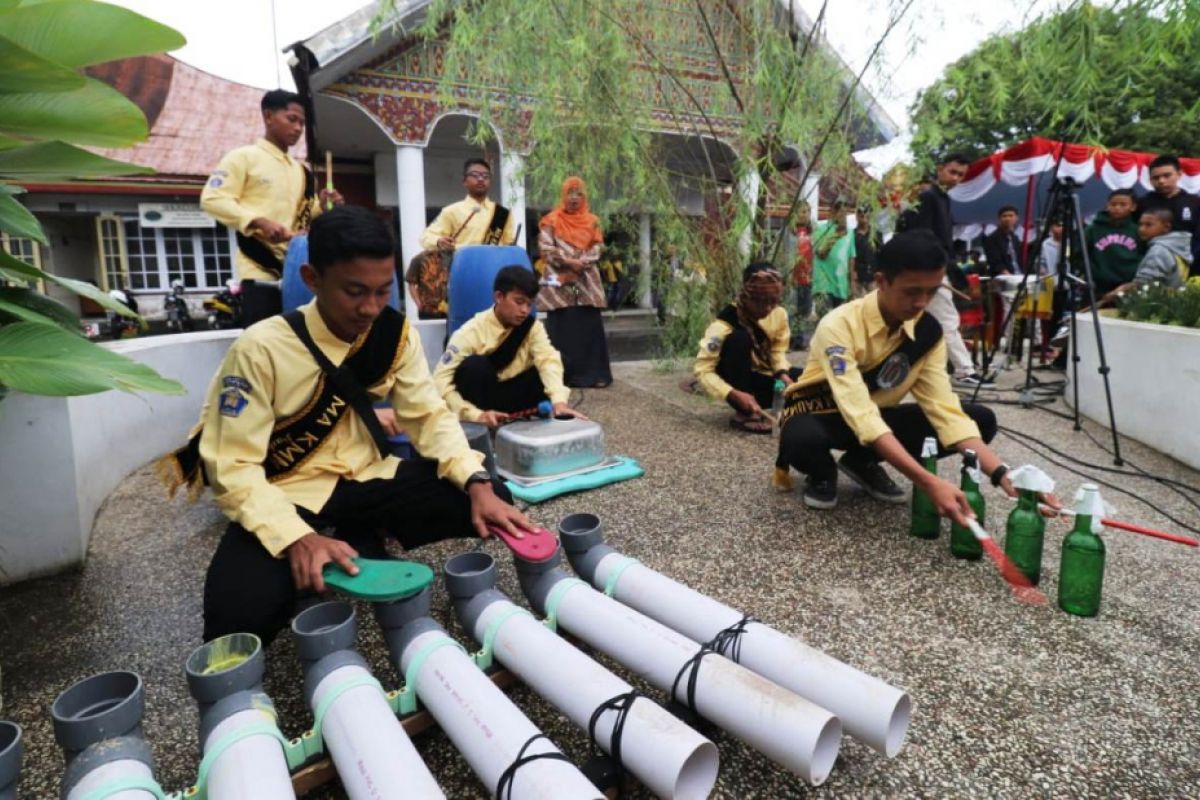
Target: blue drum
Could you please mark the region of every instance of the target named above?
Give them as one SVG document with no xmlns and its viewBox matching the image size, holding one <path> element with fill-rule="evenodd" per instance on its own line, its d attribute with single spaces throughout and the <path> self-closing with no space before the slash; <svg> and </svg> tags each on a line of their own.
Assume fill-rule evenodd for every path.
<svg viewBox="0 0 1200 800">
<path fill-rule="evenodd" d="M 503 268 L 509 266 L 520 266 L 532 271 L 532 266 L 525 250 L 518 246 L 474 245 L 459 247 L 455 252 L 450 271 L 448 287 L 448 320 L 447 337 L 477 314 L 493 305 L 493 284 L 497 273 Z"/>
</svg>

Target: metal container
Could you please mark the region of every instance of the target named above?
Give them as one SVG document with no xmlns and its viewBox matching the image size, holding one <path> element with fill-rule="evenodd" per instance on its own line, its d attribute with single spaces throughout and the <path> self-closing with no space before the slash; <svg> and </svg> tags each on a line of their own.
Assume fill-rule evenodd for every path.
<svg viewBox="0 0 1200 800">
<path fill-rule="evenodd" d="M 605 460 L 604 435 L 601 426 L 594 421 L 575 419 L 550 419 L 518 422 L 503 426 L 495 436 L 496 461 L 501 471 L 520 477 L 541 478 L 586 469 Z"/>
</svg>

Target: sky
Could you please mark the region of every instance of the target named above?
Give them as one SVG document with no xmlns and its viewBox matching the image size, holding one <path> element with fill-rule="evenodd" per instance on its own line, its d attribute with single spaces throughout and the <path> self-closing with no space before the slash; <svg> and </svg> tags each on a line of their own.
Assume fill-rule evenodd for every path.
<svg viewBox="0 0 1200 800">
<path fill-rule="evenodd" d="M 222 77 L 263 88 L 294 88 L 281 47 L 306 38 L 366 4 L 360 0 L 333 3 L 328 0 L 171 0 L 109 0 L 176 28 L 188 38 L 188 45 L 173 54 L 186 62 Z M 913 0 L 910 11 L 886 42 L 877 65 L 865 78 L 868 87 L 903 130 L 908 124 L 908 110 L 918 91 L 937 79 L 945 66 L 967 53 L 993 33 L 1019 29 L 1026 18 L 1063 4 L 1066 0 L 1002 0 L 993 3 L 976 0 Z M 854 70 L 861 68 L 885 28 L 891 12 L 903 0 L 829 0 L 826 19 L 829 42 Z M 802 8 L 815 19 L 822 0 L 797 0 Z"/>
</svg>

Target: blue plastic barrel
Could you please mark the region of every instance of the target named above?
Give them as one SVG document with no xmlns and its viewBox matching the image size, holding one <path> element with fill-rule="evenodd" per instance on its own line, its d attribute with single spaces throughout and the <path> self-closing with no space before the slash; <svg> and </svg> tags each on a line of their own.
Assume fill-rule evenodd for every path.
<svg viewBox="0 0 1200 800">
<path fill-rule="evenodd" d="M 477 313 L 493 305 L 493 285 L 496 274 L 506 266 L 521 266 L 532 271 L 532 266 L 525 250 L 518 246 L 473 245 L 456 248 L 450 271 L 448 290 L 448 336 L 468 321 Z"/>
<path fill-rule="evenodd" d="M 284 272 L 281 281 L 282 309 L 285 313 L 309 302 L 314 296 L 304 283 L 300 274 L 300 268 L 308 259 L 307 234 L 300 234 L 290 240 L 284 263 Z M 393 286 L 389 305 L 399 310 L 403 310 L 399 292 L 401 278 L 398 273 Z"/>
</svg>

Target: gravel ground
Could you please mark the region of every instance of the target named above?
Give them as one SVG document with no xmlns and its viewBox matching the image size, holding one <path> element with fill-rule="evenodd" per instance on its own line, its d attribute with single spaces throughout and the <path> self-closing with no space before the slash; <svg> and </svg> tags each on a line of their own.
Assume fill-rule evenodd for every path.
<svg viewBox="0 0 1200 800">
<path fill-rule="evenodd" d="M 937 543 L 909 538 L 907 506 L 880 505 L 843 481 L 836 510 L 809 512 L 796 494 L 775 494 L 766 486 L 775 446 L 769 438 L 731 432 L 722 407 L 678 390 L 683 372 L 644 362 L 613 365 L 618 379 L 611 389 L 586 391 L 582 409 L 604 423 L 611 453 L 638 457 L 648 472 L 642 479 L 540 505 L 533 512 L 548 527 L 575 510 L 599 514 L 613 547 L 909 691 L 917 704 L 906 747 L 891 761 L 847 737 L 829 781 L 814 790 L 731 738 L 720 737 L 721 775 L 714 798 L 860 797 L 1085 797 L 1194 798 L 1200 796 L 1200 717 L 1195 686 L 1199 684 L 1197 550 L 1114 531 L 1106 534 L 1109 558 L 1101 616 L 1092 620 L 1016 603 L 988 562 L 958 562 L 949 555 L 946 532 Z M 19 797 L 55 798 L 62 766 L 45 711 L 57 692 L 94 671 L 129 668 L 142 674 L 148 694 L 144 727 L 163 787 L 180 789 L 192 780 L 197 762 L 196 713 L 182 677 L 182 663 L 201 635 L 200 595 L 204 569 L 224 525 L 211 501 L 167 503 L 147 468 L 122 483 L 99 513 L 85 569 L 0 590 L 0 664 L 3 668 L 3 716 L 24 725 L 27 745 Z M 1107 475 L 1146 502 L 1107 492 L 1123 520 L 1183 532 L 1148 503 L 1196 526 L 1198 510 L 1162 485 L 1146 479 Z M 1065 421 L 1040 411 L 998 404 L 1000 423 L 1079 458 L 1109 467 L 1112 459 Z M 294 648 L 285 635 L 269 651 L 266 687 L 277 703 L 285 733 L 297 734 L 309 724 Z M 417 747 L 451 798 L 484 797 L 486 792 L 442 733 L 433 731 L 418 738 Z M 513 700 L 577 762 L 588 757 L 586 735 L 522 686 L 510 691 Z M 1147 470 L 1200 487 L 1200 475 L 1142 445 L 1125 441 L 1125 456 Z M 398 682 L 367 609 L 360 609 L 360 648 L 386 687 Z M 1069 495 L 1082 481 L 1003 434 L 995 445 L 1011 464 L 1035 463 L 1048 470 Z M 1049 524 L 1042 588 L 1053 600 L 1064 525 Z M 413 554 L 436 569 L 468 544 L 448 541 Z M 990 528 L 1000 530 L 1009 506 L 996 491 L 988 491 Z M 434 615 L 464 642 L 439 588 Z M 521 597 L 509 560 L 501 557 L 501 590 Z M 311 797 L 342 797 L 335 787 Z M 1103 442 L 1108 431 L 1085 424 Z"/>
</svg>

